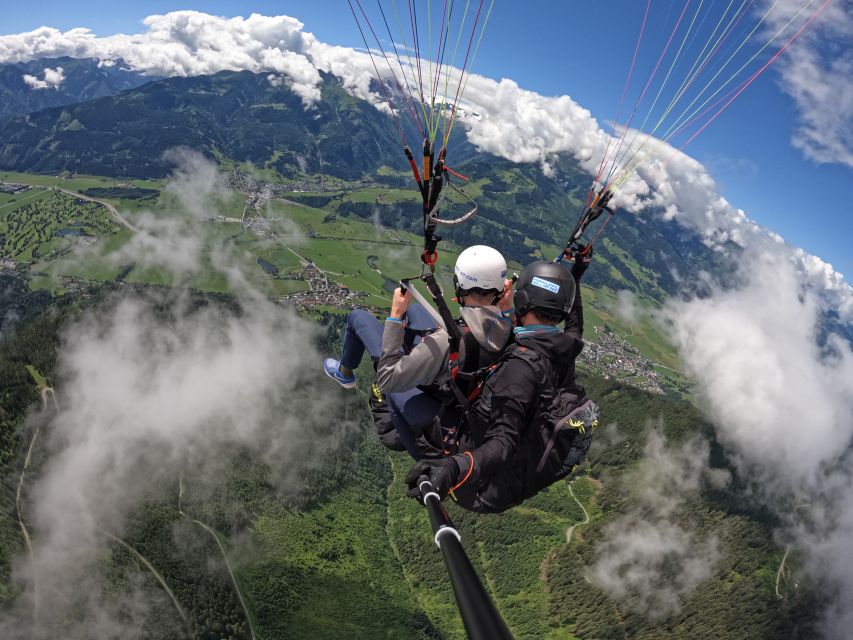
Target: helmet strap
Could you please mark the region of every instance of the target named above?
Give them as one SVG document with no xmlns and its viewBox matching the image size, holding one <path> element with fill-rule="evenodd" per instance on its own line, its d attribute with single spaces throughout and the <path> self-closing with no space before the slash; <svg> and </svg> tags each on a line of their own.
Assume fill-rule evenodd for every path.
<svg viewBox="0 0 853 640">
<path fill-rule="evenodd" d="M 460 285 L 457 277 L 454 273 L 453 280 L 454 292 L 458 302 L 460 306 L 464 306 L 463 296 L 467 295 L 467 293 Z"/>
</svg>

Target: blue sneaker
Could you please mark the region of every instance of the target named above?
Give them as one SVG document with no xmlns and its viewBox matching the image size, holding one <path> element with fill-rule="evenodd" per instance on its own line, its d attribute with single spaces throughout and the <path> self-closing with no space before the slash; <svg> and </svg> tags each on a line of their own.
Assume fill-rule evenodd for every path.
<svg viewBox="0 0 853 640">
<path fill-rule="evenodd" d="M 340 361 L 332 358 L 325 358 L 323 365 L 324 371 L 326 375 L 333 379 L 346 389 L 353 389 L 356 385 L 356 378 L 355 373 L 347 377 L 342 374 L 339 369 L 340 365 Z"/>
</svg>

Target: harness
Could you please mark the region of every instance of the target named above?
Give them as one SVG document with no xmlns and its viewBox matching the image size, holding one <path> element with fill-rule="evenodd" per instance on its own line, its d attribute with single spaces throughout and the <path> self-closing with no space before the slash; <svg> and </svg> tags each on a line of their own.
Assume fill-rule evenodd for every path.
<svg viewBox="0 0 853 640">
<path fill-rule="evenodd" d="M 458 357 L 455 377 L 451 371 L 451 380 L 445 385 L 451 393 L 445 393 L 446 398 L 439 410 L 439 419 L 441 423 L 449 410 L 454 408 L 459 410 L 459 417 L 455 425 L 442 426 L 442 447 L 446 456 L 455 452 L 462 427 L 471 409 L 481 394 L 487 378 L 498 368 L 505 352 L 495 353 L 484 350 L 469 329 L 462 323 L 461 343 L 464 347 L 464 356 L 461 369 L 458 365 Z"/>
<path fill-rule="evenodd" d="M 517 344 L 509 348 L 494 365 L 495 370 L 511 358 L 524 361 L 536 373 L 537 389 L 536 403 L 532 408 L 530 421 L 521 434 L 515 456 L 501 471 L 456 494 L 459 502 L 464 508 L 482 512 L 501 512 L 535 495 L 544 488 L 569 475 L 585 458 L 592 442 L 593 432 L 598 425 L 599 411 L 597 405 L 588 399 L 582 387 L 575 385 L 554 370 L 550 357 L 534 348 Z M 491 396 L 483 395 L 476 411 L 468 413 L 462 427 L 463 438 L 452 453 L 466 453 L 480 445 L 480 438 L 488 434 Z"/>
</svg>

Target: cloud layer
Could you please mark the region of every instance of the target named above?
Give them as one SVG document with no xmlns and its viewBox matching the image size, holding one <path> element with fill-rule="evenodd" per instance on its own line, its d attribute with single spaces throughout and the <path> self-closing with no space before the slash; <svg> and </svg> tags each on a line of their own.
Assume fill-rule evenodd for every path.
<svg viewBox="0 0 853 640">
<path fill-rule="evenodd" d="M 179 477 L 188 475 L 194 488 L 219 486 L 228 452 L 245 451 L 268 466 L 268 482 L 282 495 L 295 495 L 303 488 L 306 475 L 320 465 L 356 425 L 347 420 L 335 395 L 324 395 L 322 403 L 316 401 L 317 389 L 324 389 L 317 363 L 322 359 L 314 346 L 318 326 L 275 304 L 255 290 L 227 254 L 210 260 L 235 285 L 240 297 L 225 304 L 194 298 L 181 289 L 118 292 L 114 298 L 82 315 L 64 334 L 56 378 L 59 410 L 46 429 L 49 456 L 28 493 L 28 520 L 35 535 L 32 556 L 18 558 L 16 579 L 24 594 L 0 618 L 0 637 L 14 639 L 41 637 L 140 637 L 150 616 L 156 615 L 158 593 L 132 588 L 119 599 L 102 582 L 102 555 L 113 536 L 122 536 L 130 515 L 153 490 L 172 486 L 177 499 Z M 122 258 L 159 268 L 176 279 L 201 269 L 201 213 L 215 213 L 218 194 L 215 165 L 195 153 L 179 149 L 170 158 L 179 164 L 168 187 L 190 214 L 171 222 L 168 213 L 161 213 L 159 224 L 140 231 L 123 249 Z M 163 233 L 178 228 L 179 237 Z"/>
<path fill-rule="evenodd" d="M 780 534 L 804 554 L 804 563 L 821 586 L 830 593 L 826 637 L 846 637 L 853 626 L 853 614 L 848 604 L 853 600 L 853 565 L 847 551 L 853 543 L 853 472 L 850 449 L 853 442 L 853 352 L 849 343 L 831 334 L 821 341 L 820 301 L 804 285 L 792 262 L 773 250 L 753 254 L 749 268 L 742 267 L 740 287 L 712 290 L 704 298 L 670 302 L 667 311 L 672 337 L 697 388 L 703 408 L 716 427 L 718 439 L 732 455 L 743 475 L 754 480 L 769 507 L 776 510 L 784 524 Z"/>
<path fill-rule="evenodd" d="M 807 157 L 819 163 L 840 163 L 853 168 L 853 87 L 849 79 L 853 76 L 853 5 L 847 2 L 834 2 L 828 6 L 825 13 L 810 32 L 805 34 L 803 41 L 792 47 L 779 61 L 782 71 L 779 75 L 780 87 L 792 97 L 799 113 L 798 127 L 792 139 L 793 144 Z M 776 27 L 797 9 L 800 1 L 786 0 L 781 3 L 781 10 L 774 12 L 771 27 Z"/>
<path fill-rule="evenodd" d="M 628 480 L 634 491 L 629 511 L 604 527 L 602 539 L 597 547 L 598 560 L 589 570 L 594 584 L 615 598 L 625 599 L 628 607 L 640 614 L 659 619 L 678 612 L 683 599 L 710 576 L 719 557 L 718 543 L 714 538 L 703 539 L 679 521 L 685 501 L 699 492 L 704 478 L 718 486 L 729 481 L 726 472 L 711 469 L 708 464 L 709 448 L 705 440 L 695 439 L 676 447 L 669 447 L 658 430 L 651 430 L 644 452 L 644 458 Z"/>
<path fill-rule="evenodd" d="M 253 14 L 247 18 L 240 17 L 228 19 L 192 11 L 180 11 L 162 15 L 150 16 L 143 21 L 148 30 L 138 35 L 117 35 L 101 38 L 82 27 L 63 32 L 48 26 L 18 35 L 0 36 L 0 61 L 11 63 L 51 57 L 96 58 L 109 65 L 121 59 L 130 68 L 149 75 L 166 77 L 204 75 L 226 70 L 269 71 L 287 76 L 295 92 L 309 103 L 319 99 L 320 74 L 304 53 L 316 42 L 312 35 L 302 31 L 302 22 L 286 16 L 270 17 Z"/>
</svg>

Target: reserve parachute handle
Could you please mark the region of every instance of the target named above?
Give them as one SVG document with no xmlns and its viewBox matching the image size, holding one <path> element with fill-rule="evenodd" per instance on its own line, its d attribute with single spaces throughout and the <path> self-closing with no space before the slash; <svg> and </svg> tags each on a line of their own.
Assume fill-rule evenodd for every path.
<svg viewBox="0 0 853 640">
<path fill-rule="evenodd" d="M 418 481 L 421 500 L 428 511 L 434 535 L 434 541 L 441 551 L 449 576 L 457 603 L 469 640 L 513 640 L 512 634 L 483 586 L 461 544 L 461 536 L 454 526 L 442 504 L 439 496 L 426 476 L 422 476 Z"/>
</svg>

